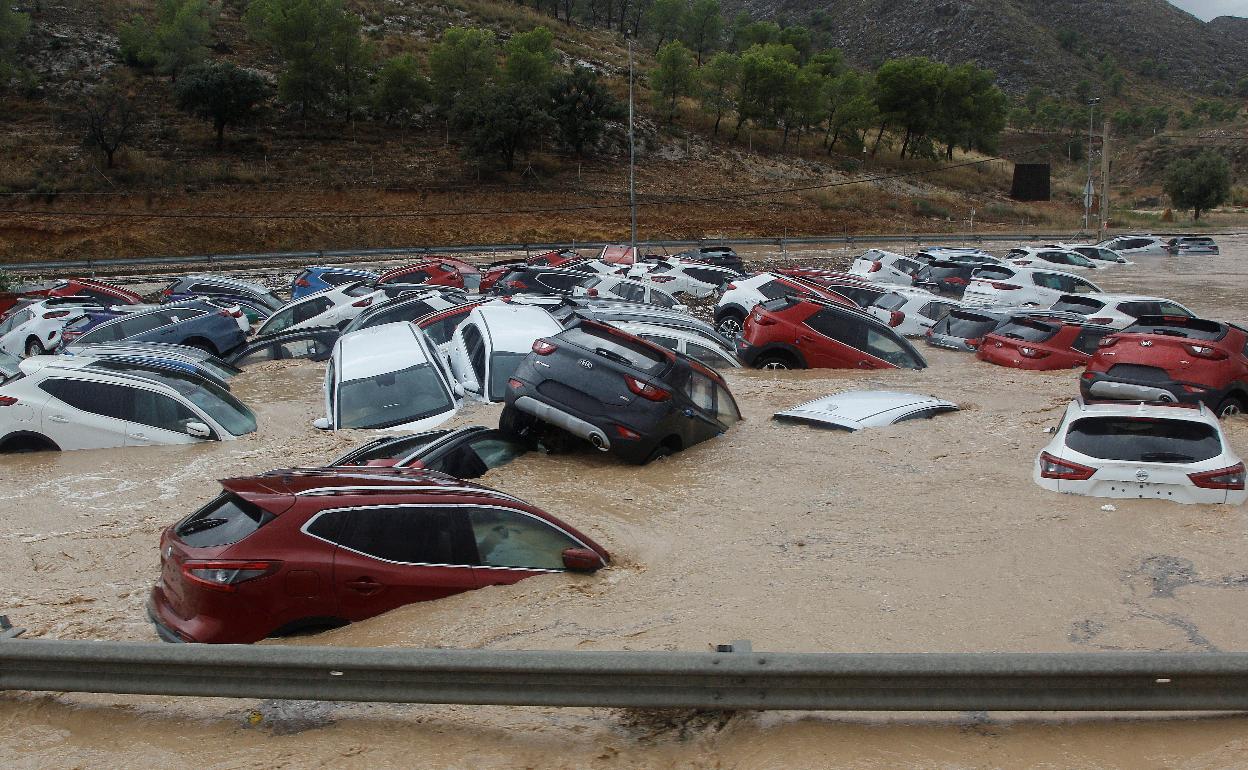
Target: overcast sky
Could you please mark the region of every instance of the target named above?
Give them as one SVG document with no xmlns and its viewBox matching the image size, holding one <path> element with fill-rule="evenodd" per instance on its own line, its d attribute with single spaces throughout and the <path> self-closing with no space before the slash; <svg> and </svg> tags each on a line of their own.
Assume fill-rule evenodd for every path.
<svg viewBox="0 0 1248 770">
<path fill-rule="evenodd" d="M 1248 0 L 1169 0 L 1172 4 L 1206 21 L 1218 16 L 1243 16 L 1248 17 Z"/>
</svg>

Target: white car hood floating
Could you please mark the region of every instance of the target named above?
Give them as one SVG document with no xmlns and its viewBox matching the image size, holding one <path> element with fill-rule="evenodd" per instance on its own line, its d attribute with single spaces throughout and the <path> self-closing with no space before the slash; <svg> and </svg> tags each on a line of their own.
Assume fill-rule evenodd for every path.
<svg viewBox="0 0 1248 770">
<path fill-rule="evenodd" d="M 890 391 L 848 391 L 823 397 L 774 414 L 773 419 L 807 424 L 819 427 L 834 428 L 856 431 L 871 427 L 887 426 L 905 419 L 933 416 L 940 413 L 959 410 L 958 404 L 928 396 Z"/>
</svg>

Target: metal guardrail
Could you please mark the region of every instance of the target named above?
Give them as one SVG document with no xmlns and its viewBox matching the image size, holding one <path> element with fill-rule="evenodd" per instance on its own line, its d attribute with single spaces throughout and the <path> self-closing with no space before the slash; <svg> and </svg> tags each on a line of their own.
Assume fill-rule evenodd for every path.
<svg viewBox="0 0 1248 770">
<path fill-rule="evenodd" d="M 0 690 L 16 690 L 415 703 L 595 707 L 809 710 L 1055 711 L 1248 710 L 1248 653 L 890 654 L 754 653 L 747 642 L 724 646 L 722 652 L 594 652 L 320 647 L 261 645 L 204 645 L 0 639 Z"/>
<path fill-rule="evenodd" d="M 82 270 L 96 272 L 137 267 L 188 264 L 222 265 L 255 262 L 303 261 L 310 264 L 330 264 L 390 256 L 414 256 L 465 254 L 518 253 L 542 252 L 566 248 L 595 249 L 621 242 L 566 242 L 474 244 L 262 253 L 216 254 L 30 262 L 0 264 L 0 268 L 15 272 Z M 767 246 L 814 245 L 880 243 L 970 243 L 1013 241 L 1046 241 L 1069 240 L 1081 236 L 1077 233 L 1023 233 L 941 234 L 937 233 L 823 236 L 790 236 L 766 238 L 637 241 L 640 247 L 680 248 L 698 246 Z"/>
</svg>

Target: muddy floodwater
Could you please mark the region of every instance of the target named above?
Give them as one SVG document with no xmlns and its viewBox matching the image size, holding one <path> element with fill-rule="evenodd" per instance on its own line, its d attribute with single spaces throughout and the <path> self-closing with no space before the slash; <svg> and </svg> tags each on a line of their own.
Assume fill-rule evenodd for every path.
<svg viewBox="0 0 1248 770">
<path fill-rule="evenodd" d="M 531 455 L 480 480 L 558 514 L 612 550 L 614 565 L 594 575 L 551 575 L 402 609 L 354 626 L 286 641 L 293 644 L 583 650 L 699 650 L 741 638 L 766 651 L 941 652 L 1248 651 L 1248 508 L 1063 496 L 1042 490 L 1031 481 L 1032 462 L 1077 389 L 1077 372 L 1033 373 L 1005 369 L 920 345 L 932 366 L 923 372 L 725 372 L 746 418 L 731 433 L 646 467 L 623 466 L 600 454 Z M 0 693 L 0 765 L 6 768 L 271 768 L 275 767 L 584 768 L 989 768 L 1216 768 L 1248 766 L 1248 717 L 1228 715 L 657 713 L 625 710 L 312 703 L 213 699 Z M 159 531 L 216 494 L 218 478 L 323 462 L 371 435 L 314 431 L 323 364 L 277 362 L 248 369 L 233 387 L 257 412 L 261 430 L 245 440 L 215 444 L 0 457 L 0 609 L 35 637 L 153 641 L 143 607 L 158 566 Z M 1221 257 L 1147 258 L 1094 276 L 1106 289 L 1169 296 L 1208 317 L 1244 322 L 1248 313 L 1248 237 L 1223 237 Z M 771 413 L 832 392 L 863 388 L 910 390 L 957 401 L 961 412 L 853 434 L 773 422 Z M 1233 448 L 1248 455 L 1248 417 L 1224 421 Z M 469 406 L 453 424 L 494 423 L 498 407 Z"/>
</svg>

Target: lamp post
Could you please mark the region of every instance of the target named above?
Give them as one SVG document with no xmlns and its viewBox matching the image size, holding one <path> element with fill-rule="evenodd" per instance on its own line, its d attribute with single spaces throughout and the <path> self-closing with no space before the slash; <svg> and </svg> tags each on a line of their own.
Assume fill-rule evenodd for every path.
<svg viewBox="0 0 1248 770">
<path fill-rule="evenodd" d="M 1095 107 L 1099 102 L 1100 98 L 1093 98 L 1088 101 L 1089 111 L 1089 122 L 1087 148 L 1087 174 L 1084 195 L 1084 208 L 1083 229 L 1087 232 L 1090 222 L 1090 209 L 1093 197 L 1092 168 L 1092 147 L 1093 115 Z"/>
<path fill-rule="evenodd" d="M 628 119 L 629 123 L 629 191 L 630 213 L 630 245 L 634 259 L 636 258 L 637 240 L 637 218 L 635 188 L 635 156 L 634 123 L 633 115 L 634 109 L 634 84 L 632 46 L 631 35 L 628 40 L 629 92 Z"/>
</svg>

